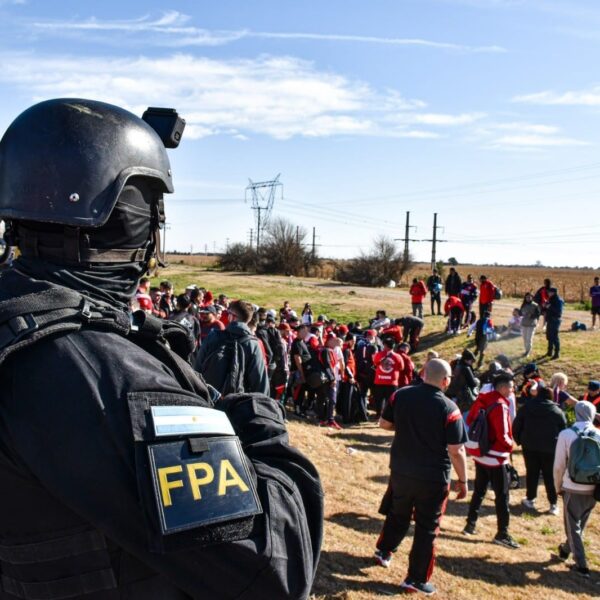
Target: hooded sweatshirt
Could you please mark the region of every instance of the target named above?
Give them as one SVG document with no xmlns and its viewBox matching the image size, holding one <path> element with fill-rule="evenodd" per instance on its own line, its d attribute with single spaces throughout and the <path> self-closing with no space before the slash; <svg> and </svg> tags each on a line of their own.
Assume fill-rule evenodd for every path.
<svg viewBox="0 0 600 600">
<path fill-rule="evenodd" d="M 577 431 L 591 430 L 596 432 L 593 423 L 596 413 L 595 407 L 590 402 L 584 401 L 580 401 L 575 406 L 575 412 L 576 422 L 572 427 L 564 430 L 559 434 L 557 442 L 553 469 L 555 489 L 559 492 L 563 490 L 569 493 L 588 495 L 592 495 L 594 492 L 595 485 L 581 484 L 573 482 L 570 477 L 568 469 L 569 453 L 571 445 L 577 438 Z"/>
</svg>

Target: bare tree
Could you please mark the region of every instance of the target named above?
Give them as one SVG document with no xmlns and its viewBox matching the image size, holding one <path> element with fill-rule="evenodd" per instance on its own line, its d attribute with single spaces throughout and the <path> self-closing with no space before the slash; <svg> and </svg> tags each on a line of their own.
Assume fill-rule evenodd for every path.
<svg viewBox="0 0 600 600">
<path fill-rule="evenodd" d="M 339 269 L 338 275 L 341 281 L 376 287 L 384 286 L 391 280 L 399 281 L 404 273 L 410 268 L 412 261 L 410 257 L 405 257 L 403 251 L 399 251 L 392 239 L 386 236 L 379 236 L 374 241 L 371 250 L 366 253 L 362 252 L 359 256 L 351 260 Z"/>
</svg>

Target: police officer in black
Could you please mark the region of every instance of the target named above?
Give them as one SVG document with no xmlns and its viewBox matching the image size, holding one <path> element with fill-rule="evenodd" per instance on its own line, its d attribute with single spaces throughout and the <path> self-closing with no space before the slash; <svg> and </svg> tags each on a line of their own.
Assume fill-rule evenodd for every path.
<svg viewBox="0 0 600 600">
<path fill-rule="evenodd" d="M 89 100 L 62 99 L 43 102 L 28 109 L 13 122 L 0 141 L 0 216 L 7 224 L 6 240 L 21 253 L 0 280 L 0 599 L 51 600 L 78 598 L 85 600 L 138 599 L 142 600 L 307 598 L 318 561 L 322 530 L 322 493 L 317 472 L 306 458 L 289 446 L 281 409 L 266 396 L 243 393 L 216 400 L 187 361 L 193 345 L 184 327 L 127 310 L 138 283 L 158 255 L 160 226 L 164 221 L 163 194 L 174 191 L 166 148 L 177 145 L 184 125 L 173 110 L 148 110 L 143 120 L 118 107 Z"/>
</svg>

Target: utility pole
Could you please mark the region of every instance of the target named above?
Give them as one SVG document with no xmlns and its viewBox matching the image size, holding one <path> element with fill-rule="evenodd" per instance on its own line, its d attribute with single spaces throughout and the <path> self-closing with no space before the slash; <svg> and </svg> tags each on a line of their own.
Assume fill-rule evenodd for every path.
<svg viewBox="0 0 600 600">
<path fill-rule="evenodd" d="M 447 242 L 447 240 L 438 239 L 437 234 L 438 229 L 443 229 L 442 227 L 437 225 L 437 213 L 434 213 L 433 232 L 432 239 L 426 240 L 421 240 L 424 241 L 432 242 L 432 249 L 431 268 L 432 272 L 436 267 L 436 260 L 437 260 L 436 256 L 437 244 L 440 243 Z"/>
<path fill-rule="evenodd" d="M 312 231 L 312 259 L 314 262 L 316 255 L 316 227 L 313 226 Z"/>
<path fill-rule="evenodd" d="M 300 238 L 299 231 L 299 227 L 297 224 L 296 229 L 296 242 L 297 246 L 300 246 Z"/>
<path fill-rule="evenodd" d="M 422 240 L 408 238 L 412 227 L 416 232 L 417 228 L 410 225 L 410 211 L 407 211 L 406 213 L 405 234 L 403 238 L 395 239 L 394 241 L 404 241 L 404 251 L 403 258 L 405 263 L 407 263 L 409 259 L 409 242 L 418 242 Z"/>
<path fill-rule="evenodd" d="M 252 204 L 251 208 L 255 211 L 256 217 L 256 250 L 260 250 L 261 234 L 266 229 L 272 208 L 277 194 L 279 193 L 281 199 L 283 196 L 283 184 L 279 181 L 280 173 L 273 180 L 258 182 L 254 182 L 249 178 L 249 184 L 246 188 L 246 202 L 250 196 Z"/>
<path fill-rule="evenodd" d="M 253 236 L 254 230 L 251 228 L 249 232 L 249 245 L 251 249 L 253 246 Z"/>
</svg>

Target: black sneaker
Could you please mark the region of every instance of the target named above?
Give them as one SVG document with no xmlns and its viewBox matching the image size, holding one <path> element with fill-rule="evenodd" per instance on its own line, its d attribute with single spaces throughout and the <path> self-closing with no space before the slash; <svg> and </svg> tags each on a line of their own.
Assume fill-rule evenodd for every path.
<svg viewBox="0 0 600 600">
<path fill-rule="evenodd" d="M 578 567 L 578 566 L 574 564 L 569 567 L 571 571 L 578 574 L 582 577 L 588 579 L 590 578 L 590 572 L 589 568 L 585 567 Z"/>
<path fill-rule="evenodd" d="M 475 535 L 477 532 L 475 523 L 472 523 L 468 521 L 464 528 L 462 532 L 464 535 L 471 536 Z"/>
<path fill-rule="evenodd" d="M 422 593 L 423 595 L 430 596 L 435 594 L 437 590 L 431 583 L 425 582 L 421 583 L 406 579 L 401 585 L 400 588 L 404 593 Z"/>
<path fill-rule="evenodd" d="M 516 549 L 520 548 L 520 545 L 507 533 L 498 533 L 493 540 L 493 543 L 499 545 L 507 547 L 507 548 Z"/>
<path fill-rule="evenodd" d="M 561 560 L 565 561 L 569 558 L 570 554 L 570 548 L 567 544 L 561 543 L 558 547 L 558 556 Z"/>
</svg>

